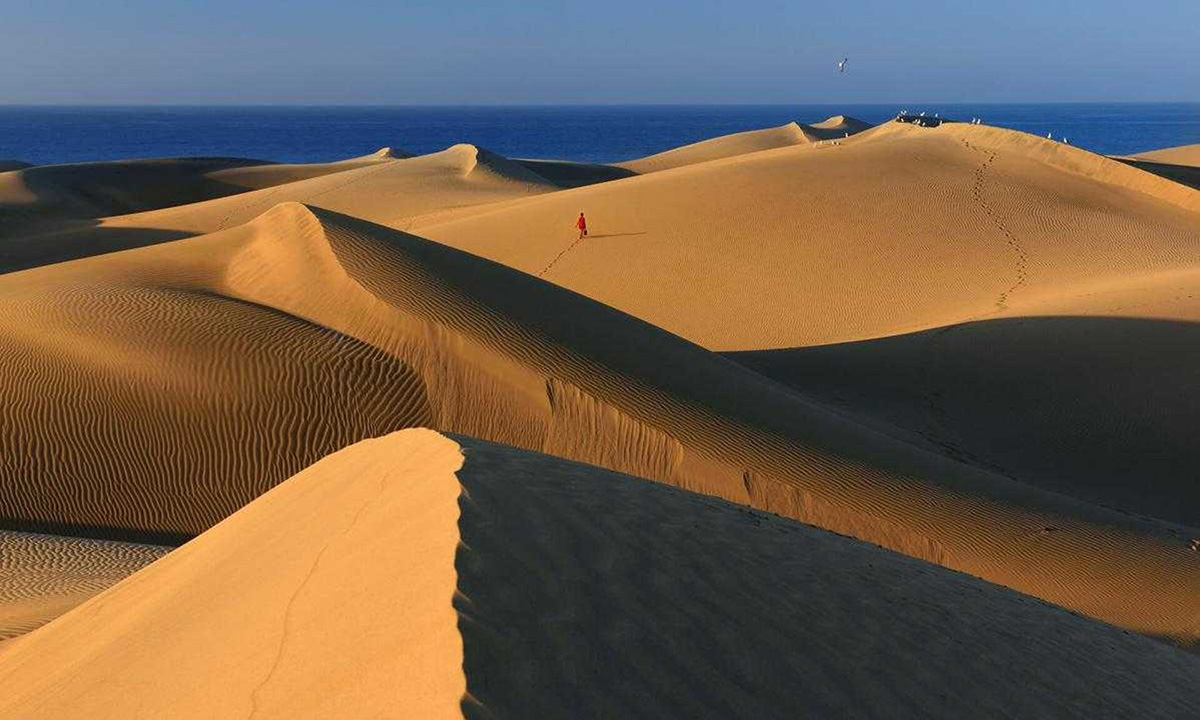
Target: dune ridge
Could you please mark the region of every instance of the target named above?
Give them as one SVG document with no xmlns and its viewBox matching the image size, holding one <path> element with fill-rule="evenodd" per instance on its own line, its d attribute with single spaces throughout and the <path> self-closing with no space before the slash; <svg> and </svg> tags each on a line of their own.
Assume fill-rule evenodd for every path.
<svg viewBox="0 0 1200 720">
<path fill-rule="evenodd" d="M 60 615 L 165 554 L 170 549 L 165 547 L 57 536 L 0 531 L 0 641 L 26 633 Z"/>
<path fill-rule="evenodd" d="M 296 717 L 548 718 L 585 716 L 723 718 L 792 718 L 803 715 L 894 717 L 1031 717 L 1164 718 L 1185 716 L 1200 707 L 1199 658 L 965 576 L 848 539 L 699 495 L 582 465 L 463 437 L 456 442 L 427 430 L 408 430 L 337 451 L 262 496 L 187 545 L 42 628 L 0 648 L 0 713 L 11 718 Z"/>
<path fill-rule="evenodd" d="M 518 163 L 470 144 L 458 144 L 439 152 L 411 158 L 394 159 L 392 152 L 318 166 L 273 166 L 238 168 L 217 175 L 225 186 L 239 186 L 236 194 L 200 202 L 188 202 L 184 199 L 162 209 L 103 218 L 82 224 L 56 225 L 38 232 L 23 231 L 20 237 L 8 238 L 0 246 L 0 273 L 214 232 L 246 223 L 282 202 L 301 202 L 401 227 L 410 216 L 428 215 L 439 210 L 485 204 L 557 190 L 558 186 Z"/>
<path fill-rule="evenodd" d="M 0 300 L 19 321 L 4 327 L 6 365 L 24 373 L 4 405 L 39 420 L 0 446 L 30 446 L 6 478 L 0 509 L 11 523 L 57 523 L 150 533 L 199 533 L 287 476 L 354 438 L 421 424 L 562 456 L 740 502 L 863 539 L 1011 587 L 1125 627 L 1191 644 L 1200 633 L 1194 610 L 1200 560 L 1169 525 L 1130 517 L 1031 487 L 898 440 L 636 319 L 507 268 L 422 239 L 328 211 L 285 203 L 250 224 L 224 233 L 8 275 L 0 286 Z M 202 408 L 206 433 L 183 433 L 171 414 L 193 391 L 178 376 L 206 385 L 210 365 L 253 402 Z M 147 295 L 153 308 L 180 308 L 170 325 L 183 334 L 229 339 L 218 343 L 166 342 L 164 347 L 204 347 L 225 362 L 163 350 L 160 340 L 138 336 L 147 326 L 132 309 Z M 39 388 L 73 382 L 107 390 L 70 412 Z M 112 326 L 98 327 L 68 320 L 98 301 L 79 286 L 101 287 Z M 112 426 L 99 434 L 84 430 L 121 407 L 134 407 L 149 429 Z M 124 458 L 82 471 L 76 461 L 41 449 L 59 447 L 65 432 L 79 456 Z M 145 466 L 139 447 L 148 431 L 179 450 Z M 72 502 L 88 486 L 92 502 Z M 275 414 L 257 415 L 256 401 Z"/>
<path fill-rule="evenodd" d="M 1187 145 L 1146 151 L 1132 155 L 1131 158 L 1175 165 L 1200 166 L 1200 144 Z"/>
<path fill-rule="evenodd" d="M 1200 227 L 1195 210 L 1197 191 L 1081 150 L 1007 130 L 957 123 L 927 129 L 893 122 L 853 136 L 843 144 L 816 152 L 804 146 L 784 147 L 491 206 L 461 217 L 418 218 L 407 230 L 538 276 L 638 317 L 713 350 L 767 350 L 854 341 L 927 330 L 981 318 L 1009 314 L 1136 276 L 1149 277 L 1200 263 Z M 584 208 L 588 213 L 593 238 L 578 245 L 561 224 Z"/>
</svg>

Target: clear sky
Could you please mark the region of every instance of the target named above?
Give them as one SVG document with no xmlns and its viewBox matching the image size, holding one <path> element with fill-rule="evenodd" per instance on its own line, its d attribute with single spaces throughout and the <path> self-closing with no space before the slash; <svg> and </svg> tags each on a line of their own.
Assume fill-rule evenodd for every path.
<svg viewBox="0 0 1200 720">
<path fill-rule="evenodd" d="M 544 0 L 340 0 L 0 0 L 0 104 L 491 104 L 1121 101 L 1200 101 L 1200 0 L 638 0 L 550 1 Z M 847 73 L 838 75 L 835 62 L 848 55 Z"/>
</svg>

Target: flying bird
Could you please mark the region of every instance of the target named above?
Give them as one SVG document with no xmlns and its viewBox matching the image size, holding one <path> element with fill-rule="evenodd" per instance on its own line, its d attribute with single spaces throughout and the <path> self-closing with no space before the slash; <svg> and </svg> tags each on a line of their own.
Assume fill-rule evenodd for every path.
<svg viewBox="0 0 1200 720">
<path fill-rule="evenodd" d="M 837 63 L 838 67 L 840 73 L 844 73 L 846 64 L 849 58 L 845 58 L 841 61 Z"/>
</svg>

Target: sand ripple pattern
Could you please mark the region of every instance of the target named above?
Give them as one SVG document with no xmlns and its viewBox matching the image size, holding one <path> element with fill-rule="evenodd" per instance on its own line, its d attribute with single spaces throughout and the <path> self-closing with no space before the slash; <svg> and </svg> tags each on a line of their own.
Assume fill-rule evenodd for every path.
<svg viewBox="0 0 1200 720">
<path fill-rule="evenodd" d="M 0 640 L 28 632 L 161 557 L 169 551 L 168 547 L 16 532 L 0 531 Z"/>
<path fill-rule="evenodd" d="M 428 421 L 429 415 L 422 385 L 405 364 L 364 343 L 271 308 L 207 292 L 104 286 L 39 292 L 9 303 L 0 355 L 8 379 L 0 388 L 0 516 L 9 526 L 174 543 L 200 531 L 316 459 L 351 442 Z"/>
</svg>

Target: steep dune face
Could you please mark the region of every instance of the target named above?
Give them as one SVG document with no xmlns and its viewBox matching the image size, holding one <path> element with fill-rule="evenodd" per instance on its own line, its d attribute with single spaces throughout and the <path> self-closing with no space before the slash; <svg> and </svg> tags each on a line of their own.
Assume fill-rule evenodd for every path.
<svg viewBox="0 0 1200 720">
<path fill-rule="evenodd" d="M 462 461 L 456 444 L 420 431 L 358 445 L 354 452 L 336 453 L 237 513 L 199 538 L 60 619 L 0 650 L 0 715 L 9 718 L 78 718 L 374 717 L 457 718 L 464 687 L 461 644 L 453 604 L 459 487 L 453 474 Z"/>
<path fill-rule="evenodd" d="M 28 632 L 60 615 L 164 555 L 170 548 L 156 546 L 37 534 L 0 531 L 0 641 Z"/>
<path fill-rule="evenodd" d="M 3 479 L 0 509 L 12 522 L 131 529 L 145 533 L 199 532 L 317 457 L 357 438 L 419 424 L 539 450 L 753 505 L 969 572 L 1129 628 L 1189 642 L 1200 633 L 1193 603 L 1200 590 L 1200 557 L 1166 525 L 1135 519 L 1006 480 L 882 434 L 797 395 L 736 364 L 619 312 L 494 263 L 370 223 L 293 204 L 277 208 L 250 225 L 205 237 L 13 274 L 2 280 L 5 370 L 21 381 L 5 385 L 5 456 L 15 458 Z"/>
<path fill-rule="evenodd" d="M 116 250 L 132 248 L 212 232 L 246 223 L 281 202 L 301 202 L 401 227 L 410 216 L 434 213 L 442 209 L 476 205 L 529 196 L 557 189 L 555 185 L 517 163 L 474 146 L 462 144 L 434 154 L 408 159 L 395 160 L 389 147 L 386 153 L 320 167 L 331 170 L 314 177 L 287 182 L 218 199 L 56 228 L 51 231 L 0 240 L 0 272 L 22 269 Z M 224 182 L 249 187 L 262 181 L 253 168 L 222 176 Z M 275 181 L 284 179 L 276 170 Z"/>
<path fill-rule="evenodd" d="M 466 438 L 456 443 L 426 430 L 410 430 L 343 449 L 298 474 L 177 551 L 63 617 L 0 650 L 0 714 L 7 718 L 376 717 L 554 718 L 565 717 L 701 718 L 1086 716 L 1100 718 L 1186 717 L 1200 708 L 1198 658 L 971 578 L 793 522 L 600 469 Z"/>
</svg>

